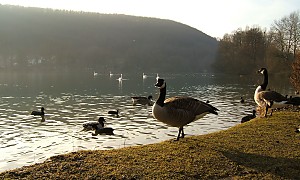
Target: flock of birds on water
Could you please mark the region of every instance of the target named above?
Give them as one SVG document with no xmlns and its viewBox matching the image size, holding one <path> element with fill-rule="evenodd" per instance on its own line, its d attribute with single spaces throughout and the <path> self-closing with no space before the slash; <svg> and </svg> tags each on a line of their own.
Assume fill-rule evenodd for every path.
<svg viewBox="0 0 300 180">
<path fill-rule="evenodd" d="M 152 114 L 154 118 L 161 122 L 170 126 L 179 128 L 178 134 L 176 139 L 177 141 L 185 136 L 183 128 L 186 125 L 201 118 L 210 113 L 218 116 L 218 109 L 209 103 L 209 101 L 204 102 L 194 98 L 190 97 L 177 96 L 166 98 L 167 93 L 166 89 L 167 89 L 166 81 L 157 75 L 157 82 L 155 85 L 159 90 L 159 95 L 155 103 L 152 96 L 145 97 L 137 96 L 132 98 L 133 105 L 139 104 L 152 106 Z M 262 74 L 264 78 L 262 84 L 257 87 L 254 93 L 254 100 L 257 105 L 257 110 L 253 110 L 252 114 L 246 116 L 241 119 L 241 123 L 246 122 L 256 117 L 257 111 L 259 111 L 260 116 L 266 117 L 271 116 L 274 109 L 286 107 L 292 105 L 300 105 L 300 97 L 290 97 L 284 96 L 277 92 L 267 89 L 268 81 L 268 72 L 266 68 L 262 68 L 257 72 Z M 101 116 L 97 122 L 87 122 L 83 124 L 83 128 L 87 131 L 92 130 L 96 132 L 91 135 L 105 134 L 112 135 L 114 130 L 113 128 L 104 126 L 105 119 Z M 45 115 L 43 106 L 40 111 L 34 111 L 30 114 L 32 115 L 42 116 L 42 121 L 45 121 L 44 115 Z M 119 116 L 119 109 L 114 111 L 108 111 L 108 114 Z M 124 80 L 121 73 L 120 77 L 116 80 L 120 81 Z M 240 102 L 244 103 L 245 101 L 242 96 Z M 147 78 L 147 75 L 143 74 L 143 78 Z M 268 115 L 269 109 L 272 112 Z M 97 72 L 94 72 L 94 76 L 96 76 Z M 296 132 L 300 131 L 299 127 Z M 109 73 L 111 77 L 113 74 Z"/>
</svg>

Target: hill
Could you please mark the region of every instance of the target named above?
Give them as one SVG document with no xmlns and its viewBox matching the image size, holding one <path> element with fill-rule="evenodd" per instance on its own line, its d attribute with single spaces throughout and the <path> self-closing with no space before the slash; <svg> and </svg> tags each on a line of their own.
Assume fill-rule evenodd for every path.
<svg viewBox="0 0 300 180">
<path fill-rule="evenodd" d="M 207 69 L 209 69 L 214 60 L 218 43 L 217 40 L 189 26 L 172 21 L 152 18 L 130 16 L 124 15 L 113 15 L 94 13 L 66 11 L 47 9 L 0 5 L 0 67 L 7 69 L 27 69 L 39 67 L 39 69 L 49 68 L 54 69 L 76 69 L 91 68 L 100 71 L 107 70 L 128 72 L 133 70 L 147 72 L 198 72 Z"/>
</svg>

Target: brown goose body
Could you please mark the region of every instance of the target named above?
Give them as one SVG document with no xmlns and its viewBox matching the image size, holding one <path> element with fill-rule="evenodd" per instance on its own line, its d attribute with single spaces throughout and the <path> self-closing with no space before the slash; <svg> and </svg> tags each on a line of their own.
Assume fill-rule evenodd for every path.
<svg viewBox="0 0 300 180">
<path fill-rule="evenodd" d="M 179 141 L 181 131 L 184 138 L 183 127 L 186 125 L 194 121 L 203 117 L 209 113 L 217 114 L 218 109 L 209 104 L 190 97 L 172 97 L 165 100 L 166 92 L 166 84 L 163 79 L 159 79 L 157 85 L 160 89 L 160 93 L 159 97 L 154 105 L 153 104 L 152 111 L 153 115 L 157 120 L 166 124 L 173 127 L 179 127 L 179 133 L 177 139 Z"/>
<path fill-rule="evenodd" d="M 158 105 L 154 105 L 153 108 L 153 115 L 157 120 L 162 122 L 170 126 L 177 127 L 181 127 L 186 125 L 192 122 L 205 116 L 206 114 L 211 113 L 217 114 L 217 112 L 215 112 L 215 108 L 208 104 L 193 98 L 189 97 L 173 97 L 166 99 L 164 102 L 164 106 L 162 107 Z"/>
</svg>

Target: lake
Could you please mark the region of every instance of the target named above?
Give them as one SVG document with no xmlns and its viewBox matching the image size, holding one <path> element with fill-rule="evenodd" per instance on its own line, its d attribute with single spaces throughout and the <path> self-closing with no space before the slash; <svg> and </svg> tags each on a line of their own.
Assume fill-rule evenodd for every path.
<svg viewBox="0 0 300 180">
<path fill-rule="evenodd" d="M 92 71 L 84 71 L 80 73 L 54 73 L 48 72 L 40 73 L 36 72 L 20 73 L 0 72 L 0 142 L 0 171 L 7 170 L 44 161 L 51 156 L 81 150 L 109 149 L 148 144 L 177 138 L 178 128 L 168 126 L 155 120 L 152 116 L 150 106 L 132 105 L 131 96 L 146 96 L 151 95 L 156 99 L 158 95 L 158 90 L 154 85 L 156 81 L 156 73 L 145 73 L 149 76 L 144 80 L 141 73 L 123 74 L 124 81 L 120 82 L 116 80 L 120 75 L 116 74 L 112 76 L 106 73 L 94 76 Z M 218 116 L 210 114 L 201 119 L 190 124 L 185 127 L 186 136 L 199 135 L 226 129 L 240 123 L 242 117 L 250 113 L 255 106 L 253 98 L 253 94 L 256 87 L 262 80 L 262 75 L 250 76 L 240 76 L 203 73 L 205 74 L 159 74 L 160 77 L 165 79 L 167 84 L 167 97 L 178 95 L 183 96 L 190 96 L 203 101 L 209 100 L 211 104 L 220 110 Z M 91 131 L 83 131 L 82 123 L 89 121 L 96 121 L 101 116 L 106 119 L 106 126 L 114 128 L 114 135 L 101 135 L 93 136 Z M 290 94 L 294 91 L 286 80 L 281 80 L 276 77 L 270 77 L 270 87 L 284 94 Z M 29 115 L 32 110 L 39 110 L 43 105 L 45 109 L 45 122 L 41 122 L 41 117 Z M 120 110 L 119 117 L 108 115 L 108 110 Z M 240 103 L 241 96 L 245 98 L 245 103 Z"/>
</svg>

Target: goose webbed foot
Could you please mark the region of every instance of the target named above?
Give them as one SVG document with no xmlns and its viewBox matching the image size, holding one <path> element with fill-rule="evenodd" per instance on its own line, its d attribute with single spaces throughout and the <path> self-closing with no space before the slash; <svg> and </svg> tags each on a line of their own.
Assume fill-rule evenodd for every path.
<svg viewBox="0 0 300 180">
<path fill-rule="evenodd" d="M 179 141 L 180 137 L 181 138 L 184 138 L 184 134 L 183 127 L 181 127 L 180 126 L 179 131 L 176 141 Z M 181 133 L 181 137 L 180 136 Z"/>
</svg>

